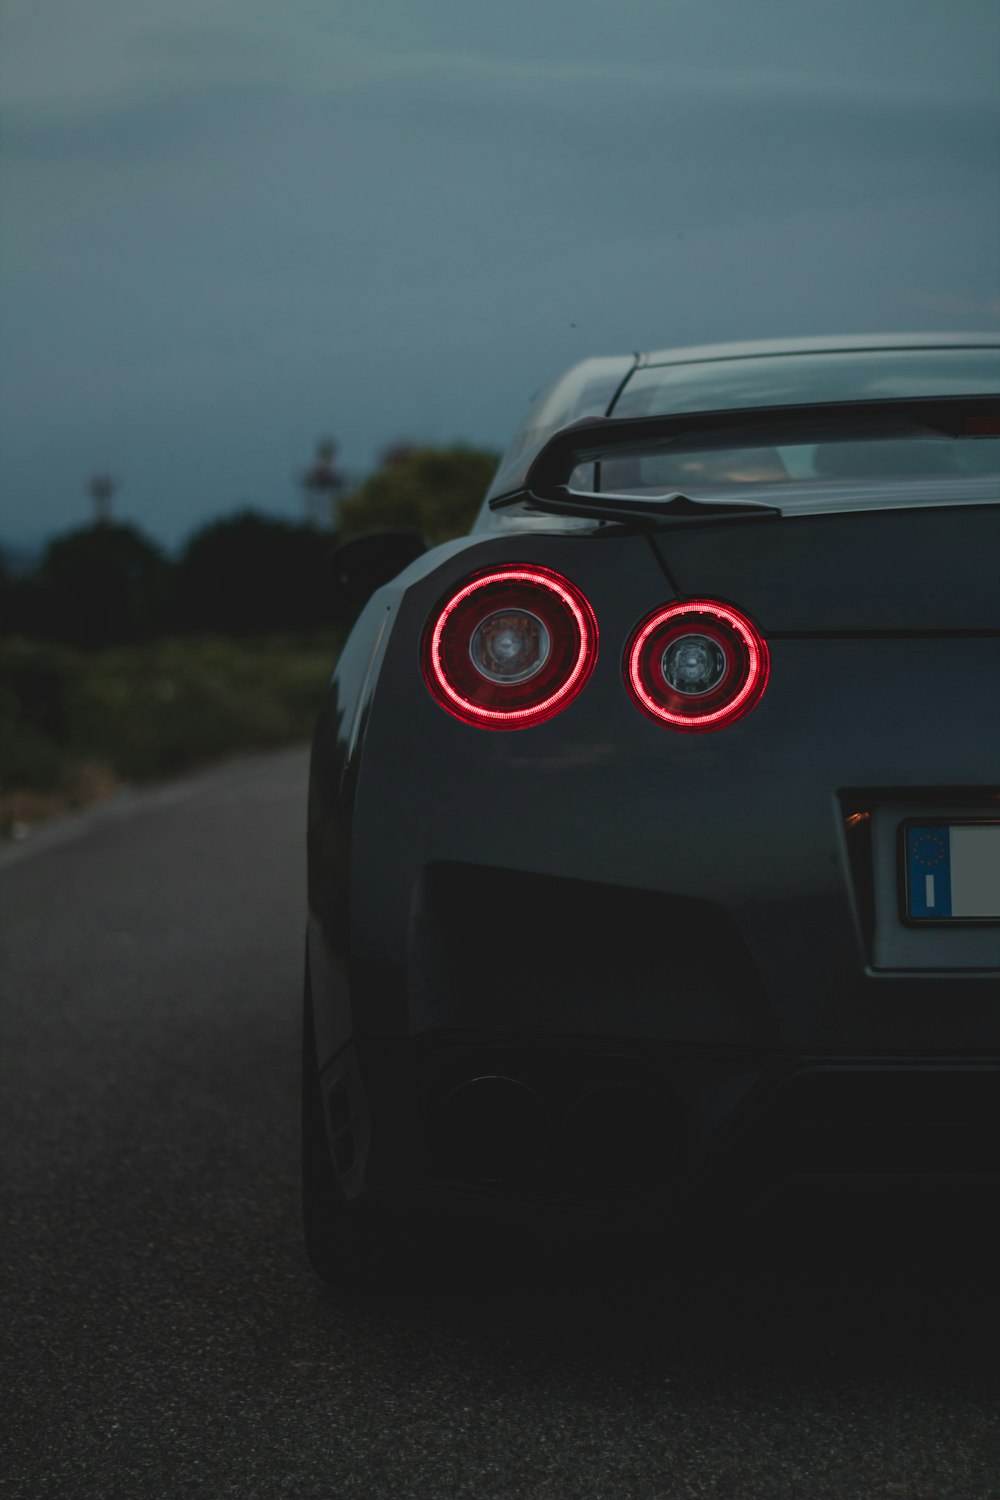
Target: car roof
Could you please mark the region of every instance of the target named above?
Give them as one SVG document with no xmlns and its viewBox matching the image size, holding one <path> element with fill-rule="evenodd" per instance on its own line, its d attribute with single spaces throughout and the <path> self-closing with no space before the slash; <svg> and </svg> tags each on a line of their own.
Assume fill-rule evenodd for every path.
<svg viewBox="0 0 1000 1500">
<path fill-rule="evenodd" d="M 994 333 L 944 333 L 820 336 L 737 342 L 671 348 L 644 352 L 636 354 L 637 368 L 709 361 L 806 354 L 901 350 L 983 347 L 1000 347 L 1000 332 Z"/>
</svg>

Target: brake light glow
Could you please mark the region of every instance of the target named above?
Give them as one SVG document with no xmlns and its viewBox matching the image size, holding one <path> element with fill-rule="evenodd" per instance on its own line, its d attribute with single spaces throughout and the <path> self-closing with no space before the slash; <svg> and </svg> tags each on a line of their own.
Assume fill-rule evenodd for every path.
<svg viewBox="0 0 1000 1500">
<path fill-rule="evenodd" d="M 634 699 L 646 714 L 683 732 L 703 732 L 724 728 L 749 712 L 759 701 L 767 685 L 770 667 L 767 643 L 748 619 L 733 607 L 710 600 L 690 600 L 658 608 L 641 623 L 631 637 L 625 656 L 625 682 Z"/>
<path fill-rule="evenodd" d="M 582 592 L 560 574 L 536 565 L 510 565 L 475 575 L 447 600 L 429 619 L 422 647 L 422 669 L 429 692 L 444 709 L 466 723 L 493 730 L 514 730 L 541 723 L 564 709 L 585 685 L 597 660 L 598 632 L 595 614 Z"/>
</svg>

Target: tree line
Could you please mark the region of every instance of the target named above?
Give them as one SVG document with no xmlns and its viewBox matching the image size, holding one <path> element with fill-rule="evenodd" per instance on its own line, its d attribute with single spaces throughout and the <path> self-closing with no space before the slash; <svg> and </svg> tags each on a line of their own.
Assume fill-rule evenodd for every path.
<svg viewBox="0 0 1000 1500">
<path fill-rule="evenodd" d="M 33 570 L 15 577 L 0 561 L 0 631 L 91 648 L 136 643 L 173 634 L 201 632 L 235 635 L 315 629 L 344 618 L 333 592 L 329 557 L 337 541 L 371 531 L 401 529 L 421 532 L 432 545 L 463 533 L 470 526 L 498 461 L 494 452 L 462 446 L 443 448 L 398 444 L 386 451 L 376 472 L 336 504 L 336 530 L 277 518 L 248 509 L 198 528 L 174 559 L 136 526 L 101 513 L 94 522 L 51 539 Z"/>
</svg>

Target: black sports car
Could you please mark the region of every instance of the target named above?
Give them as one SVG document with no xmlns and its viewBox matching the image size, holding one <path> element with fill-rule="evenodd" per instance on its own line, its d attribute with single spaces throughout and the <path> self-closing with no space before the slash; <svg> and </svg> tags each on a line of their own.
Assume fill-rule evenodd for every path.
<svg viewBox="0 0 1000 1500">
<path fill-rule="evenodd" d="M 737 1210 L 800 1181 L 996 1180 L 1000 1120 L 1000 338 L 915 336 L 713 346 L 583 362 L 540 395 L 506 455 L 470 535 L 430 550 L 404 534 L 358 539 L 338 554 L 344 588 L 373 592 L 352 629 L 321 713 L 312 754 L 304 1066 L 304 1214 L 310 1258 L 331 1279 L 399 1236 L 405 1214 L 593 1232 L 696 1221 L 701 1212 Z"/>
</svg>

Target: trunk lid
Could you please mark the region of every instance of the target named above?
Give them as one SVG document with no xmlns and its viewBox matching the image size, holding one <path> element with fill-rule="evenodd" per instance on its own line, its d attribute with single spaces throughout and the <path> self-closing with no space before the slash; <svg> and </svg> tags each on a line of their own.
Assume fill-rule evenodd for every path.
<svg viewBox="0 0 1000 1500">
<path fill-rule="evenodd" d="M 732 603 L 747 613 L 765 633 L 991 632 L 1000 629 L 1000 504 L 993 506 L 948 506 L 919 510 L 865 511 L 822 515 L 742 519 L 666 529 L 653 534 L 653 545 L 672 584 L 683 598 L 709 597 Z"/>
</svg>

